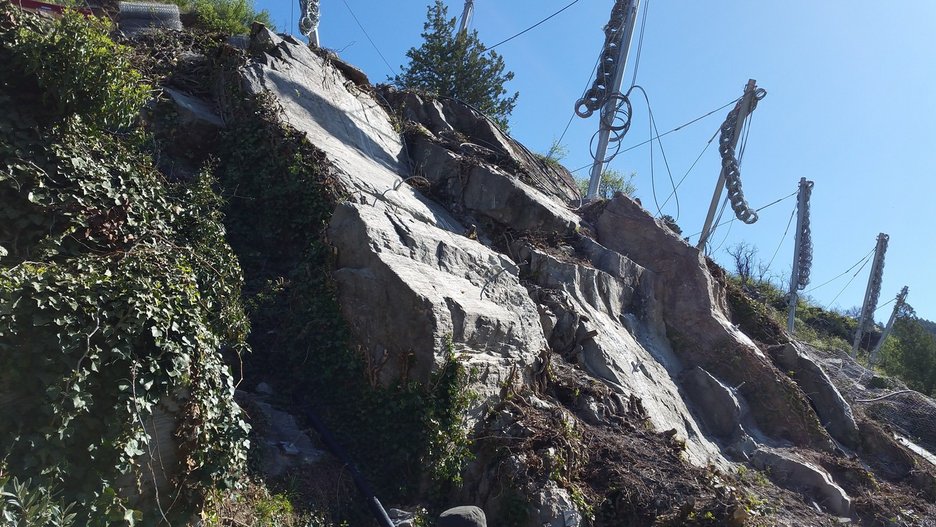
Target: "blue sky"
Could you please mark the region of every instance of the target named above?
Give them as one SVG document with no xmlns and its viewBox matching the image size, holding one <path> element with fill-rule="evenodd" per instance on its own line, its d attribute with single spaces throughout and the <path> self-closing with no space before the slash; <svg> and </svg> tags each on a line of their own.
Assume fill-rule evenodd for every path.
<svg viewBox="0 0 936 527">
<path fill-rule="evenodd" d="M 812 228 L 815 249 L 811 289 L 844 272 L 872 250 L 878 232 L 890 234 L 880 305 L 892 299 L 904 284 L 910 287 L 909 301 L 923 318 L 936 319 L 936 287 L 930 267 L 936 258 L 933 232 L 936 203 L 936 95 L 936 1 L 912 0 L 890 3 L 839 0 L 778 2 L 674 0 L 642 0 L 648 18 L 636 82 L 647 90 L 659 130 L 664 132 L 739 98 L 747 79 L 754 78 L 768 93 L 755 112 L 742 168 L 743 192 L 755 209 L 795 192 L 801 176 L 815 181 L 812 202 Z M 545 152 L 561 134 L 587 84 L 602 42 L 613 0 L 581 0 L 555 18 L 497 49 L 516 76 L 508 88 L 521 94 L 510 121 L 512 135 L 535 151 Z M 419 45 L 428 0 L 322 0 L 321 43 L 366 72 L 376 84 L 392 73 L 351 15 L 352 10 L 394 71 L 406 63 L 405 50 Z M 720 228 L 713 237 L 714 258 L 730 268 L 726 248 L 743 241 L 756 246 L 765 264 L 779 247 L 771 272 L 788 280 L 793 249 L 792 233 L 780 242 L 795 205 L 793 197 L 762 211 L 760 221 L 750 227 L 738 221 Z M 475 15 L 471 26 L 488 46 L 501 41 L 572 2 L 568 0 L 475 0 Z M 672 199 L 661 212 L 676 217 L 685 235 L 700 231 L 721 165 L 715 141 L 678 189 L 679 210 Z M 621 154 L 609 166 L 624 173 L 636 172 L 637 195 L 651 212 L 657 212 L 652 188 L 661 204 L 673 190 L 656 143 L 651 171 L 649 145 Z M 680 180 L 725 118 L 726 109 L 662 139 L 674 181 Z M 855 270 L 809 294 L 817 304 L 847 308 L 862 303 L 870 263 L 852 280 Z M 570 170 L 591 164 L 588 144 L 598 120 L 575 118 L 562 141 L 569 151 L 563 162 Z M 297 25 L 299 0 L 256 0 L 257 7 L 270 10 L 281 32 Z M 632 128 L 623 142 L 626 148 L 650 138 L 647 105 L 636 96 Z M 625 88 L 634 74 L 636 41 L 625 77 Z M 462 1 L 448 0 L 450 16 L 461 15 Z M 875 318 L 886 321 L 892 305 L 880 307 Z"/>
</svg>

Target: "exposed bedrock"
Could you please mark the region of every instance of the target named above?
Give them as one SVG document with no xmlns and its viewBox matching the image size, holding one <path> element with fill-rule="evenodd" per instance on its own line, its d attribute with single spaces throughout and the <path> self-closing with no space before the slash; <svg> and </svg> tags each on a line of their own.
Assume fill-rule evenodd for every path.
<svg viewBox="0 0 936 527">
<path fill-rule="evenodd" d="M 595 219 L 596 240 L 584 235 L 590 227 L 566 205 L 572 193 L 568 174 L 547 166 L 473 110 L 455 101 L 430 99 L 385 88 L 376 92 L 297 41 L 268 34 L 254 35 L 255 58 L 241 73 L 247 91 L 273 95 L 285 120 L 325 154 L 349 198 L 336 209 L 326 231 L 335 252 L 334 278 L 342 311 L 366 357 L 373 380 L 387 384 L 403 377 L 424 381 L 443 363 L 447 339 L 476 372 L 473 388 L 483 396 L 474 416 L 498 398 L 506 383 L 515 379 L 535 390 L 535 367 L 548 349 L 558 353 L 609 388 L 621 409 L 639 399 L 654 428 L 684 441 L 686 458 L 694 464 L 728 466 L 726 458 L 743 459 L 762 445 L 778 448 L 797 446 L 831 450 L 831 441 L 802 391 L 749 338 L 730 323 L 720 280 L 701 254 L 659 224 L 638 205 L 622 195 L 585 214 Z M 791 480 L 802 479 L 837 511 L 844 510 L 843 500 L 826 491 L 810 469 L 789 469 Z M 819 413 L 837 437 L 847 438 L 850 431 L 844 409 Z M 598 406 L 574 410 L 580 418 L 599 425 L 604 412 Z M 805 359 L 795 358 L 797 371 L 812 372 L 816 387 L 824 381 Z M 553 516 L 575 512 L 561 506 Z M 834 399 L 829 392 L 816 406 Z"/>
<path fill-rule="evenodd" d="M 676 355 L 689 367 L 700 367 L 735 389 L 749 404 L 753 420 L 759 429 L 770 438 L 784 440 L 799 446 L 809 446 L 826 450 L 831 448 L 829 438 L 806 399 L 796 385 L 778 370 L 756 344 L 729 321 L 723 287 L 715 277 L 704 255 L 658 223 L 647 211 L 626 196 L 618 196 L 608 202 L 598 214 L 596 224 L 598 242 L 630 259 L 652 272 L 655 296 L 659 303 L 666 334 Z"/>
</svg>

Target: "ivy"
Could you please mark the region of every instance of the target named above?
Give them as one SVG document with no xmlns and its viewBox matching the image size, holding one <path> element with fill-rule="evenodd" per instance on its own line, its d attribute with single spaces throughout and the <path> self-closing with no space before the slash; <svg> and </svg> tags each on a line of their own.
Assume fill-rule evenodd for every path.
<svg viewBox="0 0 936 527">
<path fill-rule="evenodd" d="M 248 427 L 233 399 L 233 381 L 221 352 L 243 353 L 249 326 L 240 303 L 241 273 L 226 236 L 210 169 L 189 183 L 169 183 L 162 178 L 134 135 L 115 135 L 112 128 L 128 124 L 139 110 L 141 93 L 128 85 L 136 79 L 134 71 L 97 71 L 126 66 L 125 50 L 108 41 L 101 23 L 69 15 L 53 24 L 26 17 L 0 5 L 0 68 L 7 74 L 0 81 L 0 263 L 0 396 L 6 414 L 0 424 L 0 457 L 10 475 L 44 489 L 54 488 L 64 501 L 73 503 L 78 525 L 155 523 L 156 518 L 186 518 L 209 487 L 227 488 L 236 482 L 246 461 Z M 151 467 L 156 446 L 152 428 L 155 417 L 171 416 L 174 445 L 160 444 L 163 453 L 176 447 L 176 462 Z M 152 491 L 152 473 L 166 471 L 171 498 L 158 499 Z M 67 62 L 101 74 L 95 80 L 67 70 Z M 63 79 L 59 87 L 56 75 L 74 75 L 78 79 Z M 46 63 L 36 57 L 55 56 Z"/>
<path fill-rule="evenodd" d="M 78 115 L 93 125 L 114 129 L 130 126 L 149 97 L 149 87 L 143 84 L 141 75 L 131 67 L 129 48 L 114 43 L 109 37 L 109 21 L 85 16 L 76 11 L 68 10 L 62 18 L 52 23 L 30 16 L 23 17 L 14 29 L 3 31 L 1 37 L 5 46 L 12 51 L 16 68 L 33 77 L 45 103 L 52 106 L 60 116 Z M 4 15 L 14 17 L 9 7 L 4 7 Z"/>
</svg>

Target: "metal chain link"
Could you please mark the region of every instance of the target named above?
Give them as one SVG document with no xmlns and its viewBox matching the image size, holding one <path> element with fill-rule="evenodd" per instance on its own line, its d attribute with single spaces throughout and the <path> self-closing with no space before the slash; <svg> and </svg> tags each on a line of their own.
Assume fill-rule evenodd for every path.
<svg viewBox="0 0 936 527">
<path fill-rule="evenodd" d="M 813 256 L 813 246 L 811 238 L 810 215 L 810 204 L 811 192 L 814 185 L 813 181 L 807 181 L 802 190 L 804 194 L 802 202 L 803 210 L 803 217 L 802 230 L 800 234 L 800 249 L 798 261 L 798 274 L 797 289 L 802 291 L 807 287 L 810 282 L 810 275 Z"/>
<path fill-rule="evenodd" d="M 629 2 L 625 0 L 617 0 L 613 8 L 609 22 L 604 29 L 606 37 L 604 47 L 599 58 L 596 76 L 593 84 L 576 103 L 575 113 L 582 118 L 587 118 L 604 106 L 611 95 L 610 91 L 619 66 L 618 61 L 620 50 L 620 46 L 624 45 L 623 38 L 625 31 L 624 25 Z"/>
<path fill-rule="evenodd" d="M 740 168 L 732 142 L 736 129 L 740 128 L 743 124 L 739 122 L 739 117 L 742 101 L 739 101 L 733 110 L 729 113 L 720 130 L 719 150 L 722 158 L 722 166 L 726 179 L 726 187 L 731 205 L 738 219 L 747 224 L 754 224 L 758 219 L 758 213 L 751 208 L 745 199 L 741 185 Z M 756 89 L 751 102 L 750 112 L 754 111 L 758 102 L 766 96 L 766 90 Z"/>
<path fill-rule="evenodd" d="M 300 6 L 301 16 L 299 24 L 300 31 L 304 36 L 308 37 L 314 32 L 318 30 L 320 19 L 320 13 L 319 0 L 300 0 Z"/>
</svg>

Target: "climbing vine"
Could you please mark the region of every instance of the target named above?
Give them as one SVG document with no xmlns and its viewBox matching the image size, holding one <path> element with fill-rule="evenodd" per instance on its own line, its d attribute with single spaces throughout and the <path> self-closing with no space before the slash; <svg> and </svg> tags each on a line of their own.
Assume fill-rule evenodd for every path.
<svg viewBox="0 0 936 527">
<path fill-rule="evenodd" d="M 232 485 L 245 463 L 247 426 L 233 400 L 233 381 L 220 351 L 243 352 L 248 322 L 240 306 L 241 272 L 226 241 L 212 178 L 207 173 L 186 184 L 165 182 L 132 135 L 113 135 L 112 128 L 127 125 L 140 109 L 141 92 L 132 87 L 139 77 L 125 65 L 125 51 L 109 42 L 104 25 L 69 15 L 55 22 L 40 22 L 2 5 L 0 13 L 0 133 L 0 396 L 5 415 L 0 424 L 0 456 L 8 474 L 77 504 L 74 513 L 80 525 L 154 523 L 156 518 L 185 518 L 208 487 Z M 68 62 L 96 70 L 96 79 L 78 77 L 86 86 L 54 80 L 60 72 L 47 71 Z M 168 436 L 157 444 L 158 421 L 170 421 Z M 48 64 L 35 60 L 36 53 L 56 56 Z"/>
</svg>

